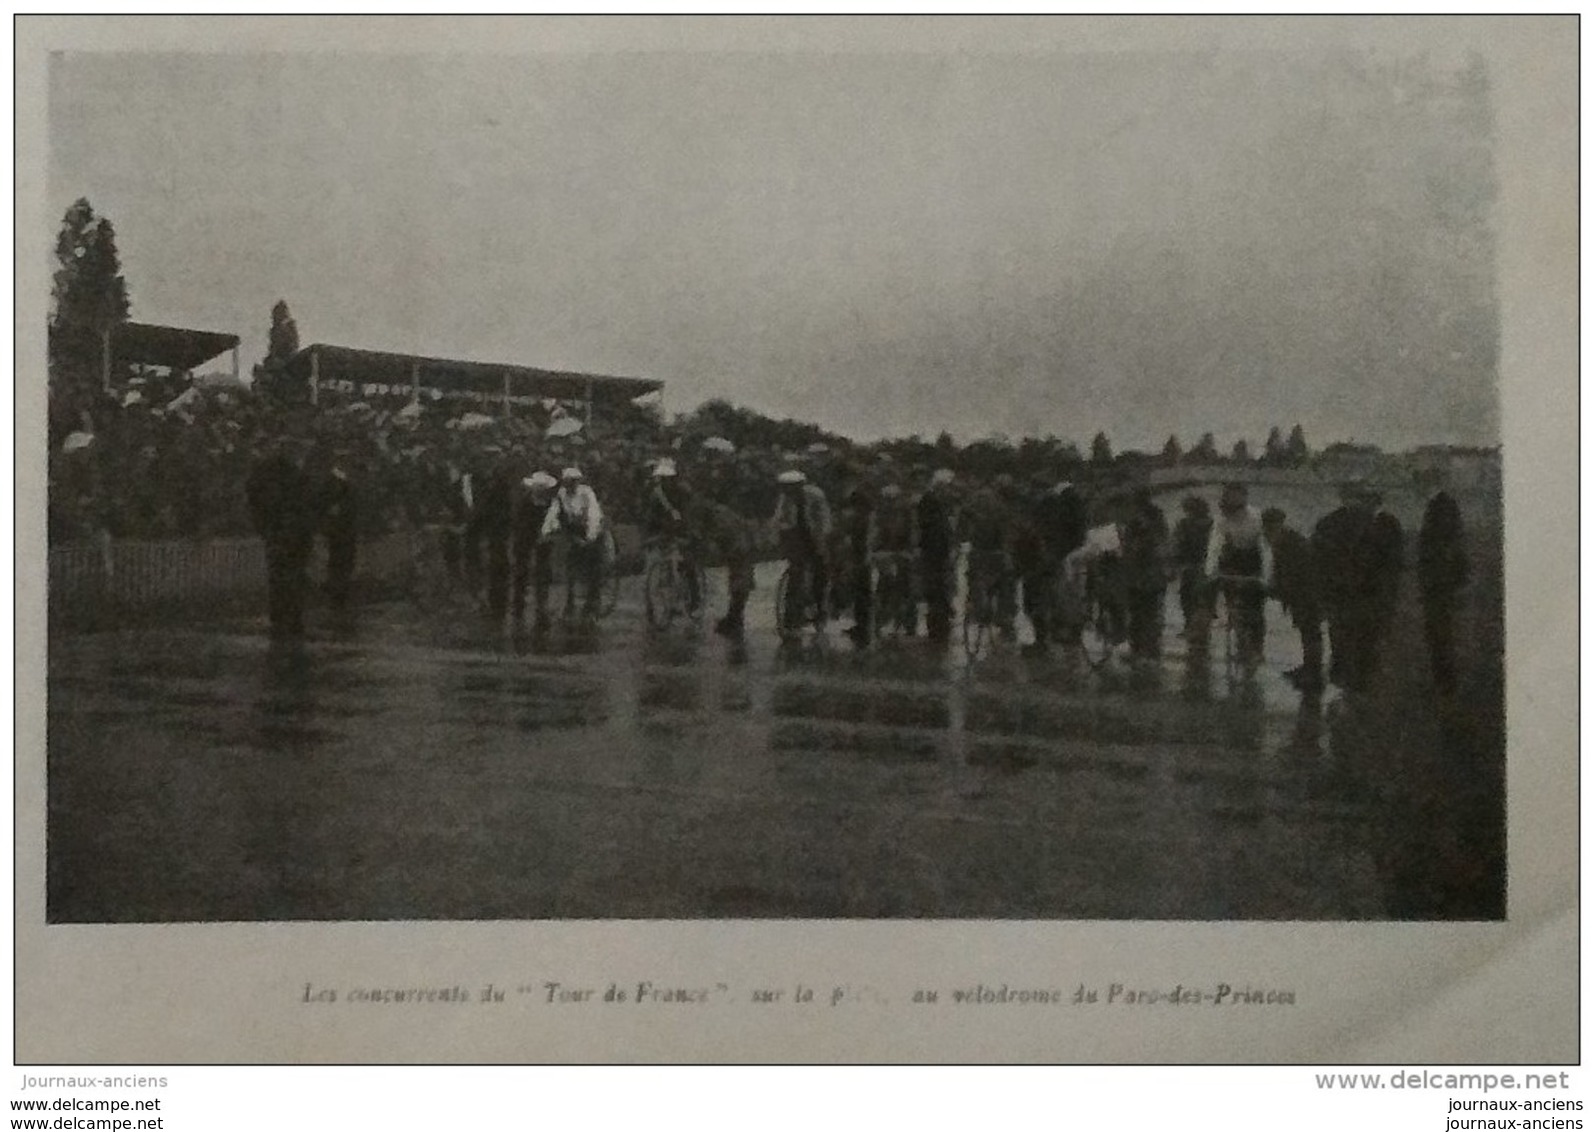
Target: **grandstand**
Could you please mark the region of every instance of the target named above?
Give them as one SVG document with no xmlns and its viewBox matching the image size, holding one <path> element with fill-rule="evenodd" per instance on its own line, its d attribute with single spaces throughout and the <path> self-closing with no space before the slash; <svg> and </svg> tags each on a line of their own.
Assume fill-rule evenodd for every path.
<svg viewBox="0 0 1594 1132">
<path fill-rule="evenodd" d="M 511 364 L 492 363 L 369 350 L 319 343 L 302 348 L 285 366 L 288 376 L 304 383 L 313 404 L 330 395 L 374 403 L 397 399 L 437 404 L 450 408 L 497 409 L 508 416 L 517 405 L 526 407 L 550 400 L 581 406 L 589 422 L 595 407 L 617 406 L 661 391 L 663 381 L 550 370 Z"/>
</svg>

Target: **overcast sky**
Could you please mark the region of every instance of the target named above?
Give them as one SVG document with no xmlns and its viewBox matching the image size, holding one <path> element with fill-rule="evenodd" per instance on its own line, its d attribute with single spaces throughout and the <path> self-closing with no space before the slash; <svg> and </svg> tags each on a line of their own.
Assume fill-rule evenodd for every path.
<svg viewBox="0 0 1594 1132">
<path fill-rule="evenodd" d="M 50 68 L 51 222 L 82 195 L 115 224 L 136 319 L 240 333 L 245 369 L 262 355 L 272 302 L 288 300 L 304 341 L 664 379 L 672 411 L 718 396 L 866 439 L 886 434 L 1057 435 L 1083 442 L 1102 428 L 1122 447 L 1214 430 L 1222 444 L 1301 421 L 1313 443 L 1352 438 L 1386 444 L 1497 441 L 1497 390 L 1487 328 L 1488 280 L 1452 272 L 1429 293 L 1423 260 L 1388 261 L 1389 232 L 1431 247 L 1409 201 L 1441 201 L 1480 164 L 1476 148 L 1436 134 L 1437 167 L 1413 169 L 1411 134 L 1385 130 L 1408 95 L 1396 89 L 1388 116 L 1321 60 L 1219 55 L 983 56 L 715 54 L 574 56 L 59 55 Z M 1420 298 L 1423 318 L 1473 344 L 1414 360 L 1404 329 Z M 1415 186 L 1380 198 L 1381 221 L 1366 219 L 1372 184 Z"/>
</svg>

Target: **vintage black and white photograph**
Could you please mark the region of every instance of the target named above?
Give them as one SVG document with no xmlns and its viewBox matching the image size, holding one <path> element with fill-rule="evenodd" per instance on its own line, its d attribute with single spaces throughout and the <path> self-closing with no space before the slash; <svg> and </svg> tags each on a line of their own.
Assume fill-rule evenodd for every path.
<svg viewBox="0 0 1594 1132">
<path fill-rule="evenodd" d="M 419 52 L 59 50 L 47 64 L 48 558 L 46 917 L 51 924 L 503 920 L 1504 921 L 1507 873 L 1496 76 L 1483 55 L 1442 47 L 913 53 L 702 51 L 458 54 L 440 44 Z"/>
</svg>

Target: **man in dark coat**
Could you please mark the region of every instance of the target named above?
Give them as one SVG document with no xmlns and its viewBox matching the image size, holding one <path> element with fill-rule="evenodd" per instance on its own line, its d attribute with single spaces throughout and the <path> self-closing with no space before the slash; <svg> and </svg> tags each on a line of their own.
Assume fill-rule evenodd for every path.
<svg viewBox="0 0 1594 1132">
<path fill-rule="evenodd" d="M 932 475 L 929 487 L 920 497 L 915 507 L 919 535 L 920 573 L 927 603 L 927 633 L 931 642 L 944 645 L 950 640 L 952 571 L 956 542 L 955 521 L 951 491 L 953 473 L 943 468 Z"/>
<path fill-rule="evenodd" d="M 968 602 L 971 608 L 976 600 L 975 591 L 982 584 L 990 587 L 995 607 L 987 611 L 1002 637 L 1010 641 L 1015 635 L 1017 584 L 1014 559 L 1015 541 L 1018 530 L 1012 477 L 1004 473 L 977 491 L 968 499 L 964 514 L 964 531 L 968 544 Z"/>
<path fill-rule="evenodd" d="M 1364 484 L 1352 483 L 1342 489 L 1342 505 L 1318 523 L 1311 540 L 1318 570 L 1324 613 L 1328 621 L 1330 653 L 1330 681 L 1351 691 L 1366 691 L 1377 672 L 1379 647 L 1392 615 L 1399 583 L 1402 533 L 1394 517 L 1380 510 L 1380 497 Z"/>
<path fill-rule="evenodd" d="M 359 511 L 357 494 L 349 474 L 347 454 L 339 453 L 331 463 L 322 485 L 322 529 L 328 550 L 326 590 L 331 608 L 340 613 L 347 610 L 352 594 L 352 586 L 357 554 Z"/>
<path fill-rule="evenodd" d="M 838 527 L 844 539 L 844 563 L 838 562 L 837 575 L 845 577 L 853 610 L 853 624 L 847 633 L 855 646 L 864 647 L 870 643 L 874 635 L 873 596 L 871 584 L 871 555 L 875 547 L 876 527 L 876 497 L 870 484 L 860 481 L 848 492 Z"/>
<path fill-rule="evenodd" d="M 1168 525 L 1164 515 L 1147 488 L 1138 488 L 1124 499 L 1120 525 L 1122 544 L 1121 559 L 1125 592 L 1128 636 L 1132 657 L 1143 662 L 1160 658 L 1163 621 L 1163 606 L 1168 583 L 1167 564 Z"/>
<path fill-rule="evenodd" d="M 1184 637 L 1193 651 L 1200 651 L 1208 647 L 1212 617 L 1212 592 L 1205 576 L 1205 560 L 1213 524 L 1209 504 L 1201 496 L 1190 494 L 1181 502 L 1182 514 L 1175 527 L 1172 539 L 1172 564 L 1176 573 Z"/>
<path fill-rule="evenodd" d="M 1442 692 L 1454 690 L 1457 668 L 1455 650 L 1454 624 L 1462 590 L 1468 582 L 1469 569 L 1462 518 L 1454 497 L 1441 487 L 1428 502 L 1418 537 L 1417 564 L 1425 631 L 1434 681 Z"/>
<path fill-rule="evenodd" d="M 745 609 L 755 586 L 754 572 L 759 553 L 758 524 L 724 502 L 712 499 L 705 493 L 699 493 L 693 499 L 695 528 L 702 532 L 710 554 L 724 562 L 727 573 L 727 607 L 725 615 L 715 623 L 715 633 L 738 641 L 745 632 Z"/>
<path fill-rule="evenodd" d="M 278 639 L 301 637 L 304 631 L 304 608 L 308 584 L 308 565 L 320 520 L 320 494 L 303 468 L 308 443 L 294 438 L 277 441 L 252 469 L 246 483 L 246 495 L 252 522 L 264 542 L 267 570 L 268 606 L 272 635 Z"/>
<path fill-rule="evenodd" d="M 510 607 L 510 540 L 515 487 L 518 482 L 511 460 L 499 453 L 493 453 L 494 458 L 481 482 L 473 482 L 473 494 L 470 520 L 466 530 L 467 561 L 485 562 L 486 612 L 493 621 L 501 623 Z"/>
<path fill-rule="evenodd" d="M 1072 482 L 1063 481 L 1047 489 L 1034 506 L 1034 519 L 1040 544 L 1041 570 L 1035 582 L 1046 589 L 1037 609 L 1028 610 L 1035 627 L 1038 646 L 1055 642 L 1066 644 L 1077 643 L 1080 629 L 1075 611 L 1056 607 L 1064 564 L 1070 555 L 1083 545 L 1090 524 L 1085 500 Z M 1026 605 L 1029 605 L 1030 579 L 1025 578 Z"/>
<path fill-rule="evenodd" d="M 1324 685 L 1323 666 L 1323 617 L 1317 568 L 1311 545 L 1305 536 L 1287 525 L 1285 512 L 1277 508 L 1267 508 L 1262 515 L 1264 534 L 1272 548 L 1275 569 L 1273 595 L 1290 616 L 1301 640 L 1303 660 L 1302 666 L 1284 673 L 1302 691 L 1310 693 L 1321 691 Z"/>
</svg>

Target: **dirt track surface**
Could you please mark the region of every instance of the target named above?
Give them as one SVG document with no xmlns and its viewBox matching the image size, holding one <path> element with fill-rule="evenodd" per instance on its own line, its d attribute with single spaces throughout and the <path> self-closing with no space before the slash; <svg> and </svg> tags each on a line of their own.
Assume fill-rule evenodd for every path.
<svg viewBox="0 0 1594 1132">
<path fill-rule="evenodd" d="M 1258 919 L 1485 918 L 1503 915 L 1503 777 L 1489 727 L 1426 691 L 1415 625 L 1396 627 L 1387 688 L 1364 699 L 1303 699 L 1278 674 L 1300 657 L 1286 618 L 1270 606 L 1267 668 L 1254 686 L 1230 687 L 1222 668 L 1187 658 L 1171 600 L 1162 669 L 1148 682 L 1003 648 L 969 668 L 958 644 L 941 654 L 912 639 L 857 653 L 839 633 L 781 650 L 772 631 L 773 574 L 763 570 L 745 647 L 683 629 L 649 633 L 632 584 L 616 614 L 591 633 L 559 625 L 544 637 L 504 632 L 468 610 L 424 614 L 402 602 L 366 607 L 351 626 L 316 629 L 304 646 L 272 646 L 258 621 L 57 638 L 49 666 L 49 914 L 52 921 L 638 918 L 933 918 Z"/>
</svg>

